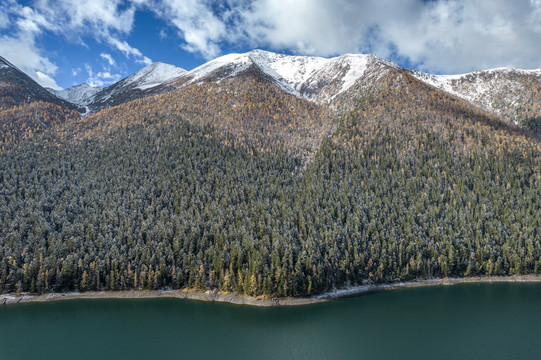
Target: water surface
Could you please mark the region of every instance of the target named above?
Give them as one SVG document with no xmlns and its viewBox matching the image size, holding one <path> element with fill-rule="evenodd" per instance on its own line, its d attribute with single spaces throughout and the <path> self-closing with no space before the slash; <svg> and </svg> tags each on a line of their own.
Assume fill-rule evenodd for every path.
<svg viewBox="0 0 541 360">
<path fill-rule="evenodd" d="M 497 284 L 469 284 L 396 290 L 314 305 L 295 307 L 263 308 L 175 299 L 115 300 L 77 300 L 4 306 L 0 308 L 0 359 L 92 359 L 105 358 L 128 359 L 484 359 L 541 358 L 541 283 L 501 283 Z"/>
</svg>

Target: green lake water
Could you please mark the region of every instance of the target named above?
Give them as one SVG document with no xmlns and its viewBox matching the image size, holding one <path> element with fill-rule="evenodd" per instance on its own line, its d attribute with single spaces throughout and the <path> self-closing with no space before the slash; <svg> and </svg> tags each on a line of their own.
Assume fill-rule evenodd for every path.
<svg viewBox="0 0 541 360">
<path fill-rule="evenodd" d="M 263 308 L 175 299 L 121 300 L 81 300 L 0 306 L 0 359 L 280 359 L 541 359 L 541 283 L 502 283 L 497 284 L 471 284 L 405 289 L 367 295 L 320 304 L 296 307 Z"/>
</svg>

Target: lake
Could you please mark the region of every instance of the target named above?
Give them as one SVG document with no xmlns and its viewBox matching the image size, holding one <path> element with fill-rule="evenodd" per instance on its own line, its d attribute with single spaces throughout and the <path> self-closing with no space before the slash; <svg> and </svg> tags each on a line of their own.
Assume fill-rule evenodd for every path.
<svg viewBox="0 0 541 360">
<path fill-rule="evenodd" d="M 263 308 L 175 299 L 115 300 L 80 300 L 0 306 L 0 359 L 97 359 L 104 358 L 127 359 L 512 359 L 541 358 L 541 283 L 498 283 L 494 284 L 469 284 L 402 289 L 307 306 Z"/>
</svg>

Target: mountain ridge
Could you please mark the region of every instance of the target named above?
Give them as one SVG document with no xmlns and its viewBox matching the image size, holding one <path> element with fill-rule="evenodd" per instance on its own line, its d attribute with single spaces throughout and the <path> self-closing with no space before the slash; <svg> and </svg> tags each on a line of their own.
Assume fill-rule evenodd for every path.
<svg viewBox="0 0 541 360">
<path fill-rule="evenodd" d="M 264 50 L 257 49 L 244 53 L 231 53 L 216 58 L 189 71 L 170 65 L 156 62 L 78 102 L 84 105 L 88 105 L 92 111 L 138 98 L 178 90 L 186 86 L 208 82 L 219 83 L 226 79 L 235 77 L 255 66 L 266 80 L 277 85 L 286 93 L 321 104 L 326 104 L 339 111 L 344 111 L 355 97 L 360 95 L 376 83 L 384 74 L 393 69 L 407 72 L 419 80 L 486 110 L 495 113 L 511 123 L 530 129 L 541 128 L 539 116 L 541 110 L 541 69 L 526 70 L 509 68 L 496 68 L 455 75 L 435 75 L 416 70 L 405 68 L 373 54 L 345 54 L 330 58 L 278 54 Z M 148 80 L 156 75 L 155 67 L 166 66 L 171 70 L 166 77 L 157 76 L 157 81 Z"/>
<path fill-rule="evenodd" d="M 114 105 L 140 97 L 148 90 L 160 85 L 176 77 L 186 73 L 186 70 L 176 66 L 160 62 L 155 62 L 147 66 L 109 86 L 92 95 L 91 101 L 86 104 L 93 112 L 107 106 Z"/>
</svg>

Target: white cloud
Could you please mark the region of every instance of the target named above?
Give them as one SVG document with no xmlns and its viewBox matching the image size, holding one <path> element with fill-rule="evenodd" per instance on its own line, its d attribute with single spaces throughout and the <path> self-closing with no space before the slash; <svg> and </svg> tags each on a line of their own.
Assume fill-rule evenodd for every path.
<svg viewBox="0 0 541 360">
<path fill-rule="evenodd" d="M 41 85 L 57 89 L 61 88 L 56 83 L 52 77 L 57 72 L 57 66 L 52 63 L 48 58 L 41 55 L 39 50 L 35 47 L 33 37 L 17 36 L 14 37 L 4 36 L 0 38 L 0 54 Z"/>
<path fill-rule="evenodd" d="M 97 75 L 97 77 L 104 79 L 106 79 L 116 81 L 121 78 L 119 74 L 112 74 L 108 72 L 99 72 Z"/>
<path fill-rule="evenodd" d="M 246 33 L 252 43 L 257 46 L 262 42 L 276 48 L 287 48 L 301 54 L 314 54 L 326 56 L 351 51 L 358 51 L 361 45 L 359 35 L 367 31 L 369 25 L 364 21 L 366 9 L 358 3 L 347 4 L 343 1 L 337 2 L 322 0 L 275 0 L 260 0 L 254 2 L 249 10 L 242 13 L 242 19 Z"/>
<path fill-rule="evenodd" d="M 61 0 L 38 0 L 34 7 L 42 14 L 49 19 L 53 19 L 55 24 L 61 24 L 64 31 L 75 31 L 75 33 L 88 32 L 92 31 L 96 35 L 106 37 L 112 33 L 128 34 L 133 28 L 135 8 L 131 6 L 125 7 L 125 2 L 121 0 L 101 0 L 83 1 Z"/>
<path fill-rule="evenodd" d="M 136 60 L 136 63 L 142 64 L 146 66 L 152 64 L 153 61 L 149 58 L 145 56 L 144 55 L 143 59 L 139 60 Z"/>
<path fill-rule="evenodd" d="M 219 44 L 222 41 L 233 41 L 233 28 L 228 29 L 224 21 L 225 19 L 213 13 L 209 2 L 198 0 L 165 0 L 153 2 L 150 8 L 163 19 L 176 29 L 179 36 L 183 40 L 182 47 L 186 50 L 192 52 L 198 52 L 208 59 L 215 57 L 220 54 L 221 50 Z"/>
<path fill-rule="evenodd" d="M 503 0 L 480 0 L 475 2 L 464 0 L 441 0 L 437 1 L 405 0 L 399 2 L 389 0 L 341 1 L 323 0 L 255 0 L 241 10 L 240 21 L 234 26 L 244 28 L 244 40 L 253 46 L 267 46 L 277 49 L 289 49 L 297 53 L 329 56 L 349 52 L 376 52 L 379 56 L 405 59 L 428 71 L 453 73 L 488 67 L 509 66 L 529 68 L 541 66 L 541 2 L 537 0 L 519 0 L 511 2 Z"/>
<path fill-rule="evenodd" d="M 541 0 L 517 0 L 512 2 L 504 0 L 400 0 L 225 0 L 218 2 L 207 0 L 105 0 L 82 1 L 62 0 L 35 0 L 32 6 L 21 6 L 14 0 L 3 0 L 0 6 L 0 30 L 10 26 L 10 32 L 0 37 L 0 52 L 38 81 L 46 81 L 37 75 L 37 70 L 53 79 L 57 68 L 38 45 L 40 37 L 45 32 L 53 33 L 84 46 L 83 38 L 91 37 L 141 64 L 150 64 L 152 60 L 125 40 L 135 27 L 135 12 L 150 11 L 163 20 L 168 28 L 160 30 L 160 36 L 171 38 L 177 35 L 180 47 L 209 59 L 221 54 L 224 48 L 260 47 L 278 51 L 289 50 L 299 54 L 329 56 L 350 52 L 373 52 L 380 56 L 409 63 L 428 72 L 454 73 L 499 66 L 510 66 L 522 68 L 541 68 Z M 102 56 L 111 67 L 116 62 L 110 54 L 103 52 Z"/>
<path fill-rule="evenodd" d="M 88 64 L 84 64 L 85 70 L 90 78 L 91 77 L 93 76 L 93 71 L 92 67 Z"/>
<path fill-rule="evenodd" d="M 473 2 L 454 0 L 456 1 L 434 2 L 423 8 L 416 22 L 413 17 L 405 17 L 381 29 L 379 36 L 392 44 L 398 54 L 407 58 L 422 69 L 435 72 L 454 73 L 499 66 L 509 66 L 523 68 L 534 68 L 541 67 L 541 29 L 530 25 L 541 22 L 539 15 L 535 21 L 531 18 L 541 7 L 526 0 L 511 2 L 496 0 L 485 0 Z M 385 49 L 379 50 L 385 55 Z"/>
<path fill-rule="evenodd" d="M 36 81 L 42 85 L 56 89 L 60 88 L 56 83 L 52 77 L 57 72 L 57 66 L 50 61 L 46 56 L 43 56 L 40 50 L 36 45 L 36 37 L 41 32 L 43 28 L 54 27 L 45 18 L 28 7 L 24 7 L 11 0 L 5 0 L 0 6 L 0 28 L 8 24 L 12 27 L 10 33 L 0 37 L 0 53 L 16 66 Z"/>
<path fill-rule="evenodd" d="M 218 3 L 205 0 L 176 0 L 154 1 L 147 0 L 145 6 L 167 22 L 177 33 L 185 50 L 200 54 L 209 59 L 220 54 L 223 46 L 235 45 L 270 48 L 278 51 L 286 49 L 299 54 L 329 56 L 350 52 L 373 52 L 380 56 L 408 62 L 428 71 L 453 73 L 488 67 L 509 66 L 526 68 L 541 67 L 541 0 L 519 0 L 511 2 L 504 0 L 436 0 L 432 1 L 414 0 L 241 0 L 225 0 Z"/>
<path fill-rule="evenodd" d="M 42 86 L 51 88 L 57 90 L 63 89 L 57 85 L 55 80 L 50 76 L 39 71 L 36 71 L 37 78 L 39 79 L 39 82 Z"/>
<path fill-rule="evenodd" d="M 84 66 L 88 76 L 85 82 L 92 86 L 97 86 L 101 87 L 109 85 L 121 79 L 123 77 L 119 74 L 112 74 L 106 71 L 102 72 L 94 73 L 92 68 L 89 64 L 85 64 Z"/>
<path fill-rule="evenodd" d="M 139 49 L 133 47 L 126 41 L 121 39 L 133 30 L 136 11 L 146 0 L 126 2 L 122 0 L 99 0 L 85 1 L 59 0 L 39 0 L 36 5 L 37 9 L 55 24 L 58 24 L 58 32 L 70 39 L 75 40 L 84 45 L 81 37 L 89 34 L 99 41 L 104 41 L 128 57 L 132 57 L 136 60 L 145 61 L 145 57 Z"/>
<path fill-rule="evenodd" d="M 137 57 L 141 57 L 144 55 L 137 49 L 132 47 L 125 41 L 121 41 L 115 38 L 111 37 L 110 36 L 107 40 L 107 41 L 118 50 L 122 52 L 127 57 L 132 56 Z"/>
<path fill-rule="evenodd" d="M 41 14 L 37 12 L 33 9 L 29 7 L 25 6 L 20 8 L 18 12 L 19 18 L 17 22 L 17 25 L 20 31 L 29 34 L 37 34 L 41 33 L 42 29 L 53 30 L 58 30 L 57 25 L 51 22 L 47 19 Z"/>
<path fill-rule="evenodd" d="M 0 29 L 5 28 L 6 28 L 11 25 L 11 23 L 8 15 L 4 10 L 0 8 Z"/>
<path fill-rule="evenodd" d="M 108 65 L 112 66 L 116 65 L 116 63 L 112 56 L 110 54 L 106 53 L 100 53 L 100 57 L 101 57 L 106 60 L 110 64 Z"/>
<path fill-rule="evenodd" d="M 137 7 L 143 1 L 126 2 L 122 0 L 101 0 L 83 1 L 61 0 L 36 0 L 31 7 L 23 6 L 12 0 L 4 0 L 0 5 L 0 29 L 10 25 L 15 28 L 0 38 L 0 52 L 5 55 L 15 64 L 41 84 L 46 86 L 59 87 L 55 84 L 51 84 L 57 68 L 37 45 L 39 37 L 46 32 L 57 34 L 85 46 L 82 37 L 90 35 L 99 42 L 105 42 L 128 57 L 143 63 L 149 62 L 149 58 L 143 55 L 140 50 L 133 47 L 121 38 L 131 32 L 134 24 L 134 15 Z M 111 66 L 116 65 L 113 57 L 109 54 L 100 54 Z"/>
</svg>

